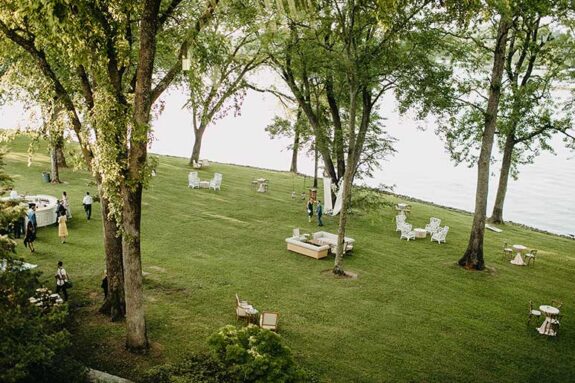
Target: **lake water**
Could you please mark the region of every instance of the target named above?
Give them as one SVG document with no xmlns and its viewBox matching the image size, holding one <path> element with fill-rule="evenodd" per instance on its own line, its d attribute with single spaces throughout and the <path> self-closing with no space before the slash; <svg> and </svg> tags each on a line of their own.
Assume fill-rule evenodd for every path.
<svg viewBox="0 0 575 383">
<path fill-rule="evenodd" d="M 464 165 L 454 166 L 433 128 L 433 121 L 419 122 L 409 116 L 399 116 L 391 99 L 385 99 L 382 114 L 387 118 L 386 127 L 390 134 L 399 140 L 395 147 L 397 153 L 382 163 L 382 168 L 375 173 L 373 178 L 359 182 L 370 186 L 395 185 L 394 192 L 447 206 L 473 211 L 476 185 L 476 168 L 469 168 Z M 575 154 L 565 149 L 557 138 L 556 156 L 548 153 L 542 154 L 533 165 L 521 167 L 519 181 L 510 180 L 504 212 L 505 219 L 561 234 L 575 234 L 575 206 L 573 195 L 575 188 Z M 281 170 L 289 170 L 291 154 L 286 148 L 290 139 L 270 139 L 264 129 L 276 113 L 286 113 L 273 96 L 252 92 L 247 95 L 240 116 L 229 115 L 208 128 L 204 136 L 201 157 L 214 161 Z M 182 92 L 174 91 L 163 96 L 165 109 L 154 121 L 154 139 L 150 152 L 188 157 L 194 142 L 189 110 L 181 109 L 186 100 Z M 26 123 L 20 106 L 1 108 L 0 128 L 24 127 Z M 313 159 L 301 153 L 299 161 L 299 171 L 313 175 Z M 491 211 L 497 180 L 494 174 L 490 181 L 488 215 Z M 498 174 L 499 163 L 492 167 L 492 173 Z"/>
</svg>

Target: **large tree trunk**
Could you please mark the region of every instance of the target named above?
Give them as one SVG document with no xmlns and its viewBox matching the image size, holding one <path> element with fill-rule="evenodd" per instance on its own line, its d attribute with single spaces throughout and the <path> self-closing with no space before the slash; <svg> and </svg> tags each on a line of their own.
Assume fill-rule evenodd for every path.
<svg viewBox="0 0 575 383">
<path fill-rule="evenodd" d="M 100 199 L 102 207 L 102 216 L 104 239 L 104 246 L 106 258 L 106 269 L 108 281 L 108 295 L 103 304 L 99 310 L 102 314 L 109 315 L 112 321 L 119 321 L 124 319 L 126 310 L 125 304 L 124 287 L 124 280 L 122 239 L 115 220 L 108 217 L 109 209 L 109 203 L 100 191 Z"/>
<path fill-rule="evenodd" d="M 467 249 L 462 257 L 457 263 L 462 266 L 479 270 L 484 269 L 483 246 L 485 227 L 490 165 L 491 156 L 497 119 L 498 108 L 501 91 L 501 84 L 504 65 L 507 40 L 507 34 L 510 27 L 510 22 L 507 17 L 502 15 L 499 22 L 490 86 L 489 96 L 487 108 L 485 115 L 483 137 L 478 166 L 475 207 L 474 217 Z"/>
<path fill-rule="evenodd" d="M 342 189 L 343 187 L 342 198 L 342 207 L 340 212 L 340 216 L 337 234 L 338 235 L 335 260 L 334 263 L 333 273 L 337 275 L 344 275 L 343 262 L 343 256 L 345 249 L 344 240 L 350 202 L 352 182 L 353 182 L 353 173 L 351 170 L 350 164 L 348 162 L 347 170 L 343 176 Z"/>
<path fill-rule="evenodd" d="M 128 167 L 126 177 L 121 188 L 123 203 L 123 259 L 124 269 L 127 331 L 126 345 L 127 349 L 133 352 L 145 352 L 149 346 L 148 342 L 144 312 L 142 273 L 140 240 L 141 208 L 143 184 L 143 178 L 142 174 L 145 167 L 147 156 L 147 145 L 151 104 L 151 91 L 153 68 L 156 49 L 156 35 L 158 27 L 158 17 L 161 0 L 145 0 L 143 4 L 140 25 L 140 46 L 134 98 L 134 121 L 129 140 Z"/>
<path fill-rule="evenodd" d="M 50 150 L 51 167 L 50 176 L 51 183 L 61 183 L 60 179 L 59 178 L 59 171 L 57 157 L 57 152 L 55 147 L 53 146 Z"/>
<path fill-rule="evenodd" d="M 64 138 L 62 134 L 61 136 L 59 136 L 56 142 L 56 153 L 58 165 L 61 168 L 67 168 L 68 166 L 65 158 L 64 149 Z"/>
<path fill-rule="evenodd" d="M 515 141 L 514 134 L 510 133 L 506 138 L 500 174 L 498 187 L 495 202 L 489 222 L 501 224 L 504 223 L 503 216 L 503 211 L 509 177 Z"/>
<path fill-rule="evenodd" d="M 296 125 L 294 136 L 294 141 L 292 147 L 292 155 L 290 168 L 290 172 L 297 173 L 298 169 L 298 159 L 300 140 L 300 134 L 299 130 Z M 301 115 L 301 111 L 298 110 L 298 117 L 297 119 L 298 121 Z"/>
<path fill-rule="evenodd" d="M 314 143 L 314 173 L 313 188 L 317 188 L 318 186 L 318 150 L 316 145 Z"/>
<path fill-rule="evenodd" d="M 143 286 L 142 267 L 141 262 L 140 243 L 141 231 L 140 233 L 142 188 L 140 185 L 131 190 L 126 186 L 123 191 L 123 218 L 124 234 L 122 243 L 123 255 L 123 261 L 125 284 L 125 291 L 127 334 L 126 347 L 133 352 L 145 352 L 148 346 L 148 343 L 144 313 Z"/>
<path fill-rule="evenodd" d="M 193 129 L 194 131 L 194 137 L 195 137 L 192 154 L 190 160 L 190 164 L 191 166 L 194 162 L 199 163 L 200 154 L 203 135 L 205 131 L 205 127 L 201 126 L 200 129 Z"/>
</svg>

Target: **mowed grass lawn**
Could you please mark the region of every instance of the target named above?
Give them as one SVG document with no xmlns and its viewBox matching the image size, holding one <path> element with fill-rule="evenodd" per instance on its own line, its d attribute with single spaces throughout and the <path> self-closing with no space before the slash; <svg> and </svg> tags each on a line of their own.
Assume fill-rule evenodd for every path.
<svg viewBox="0 0 575 383">
<path fill-rule="evenodd" d="M 415 202 L 408 222 L 422 228 L 432 215 L 451 227 L 445 244 L 439 245 L 428 240 L 400 241 L 394 225 L 392 208 L 356 212 L 350 218 L 347 235 L 357 240 L 353 255 L 345 258 L 345 268 L 360 275 L 356 280 L 334 278 L 328 271 L 333 265 L 333 255 L 319 261 L 287 251 L 284 240 L 296 226 L 304 232 L 316 231 L 317 225 L 306 222 L 305 201 L 290 198 L 291 191 L 302 192 L 304 179 L 285 173 L 215 163 L 199 172 L 201 179 L 210 179 L 215 171 L 224 174 L 221 192 L 187 188 L 187 159 L 160 156 L 157 173 L 143 196 L 142 245 L 147 327 L 152 347 L 148 356 L 135 356 L 123 351 L 124 324 L 110 323 L 96 311 L 102 299 L 100 283 L 104 266 L 100 205 L 95 203 L 93 220 L 87 223 L 80 204 L 85 190 L 97 194 L 86 171 L 62 170 L 63 185 L 42 184 L 40 173 L 50 167 L 44 146 L 35 153 L 30 167 L 26 163 L 27 140 L 17 138 L 6 157 L 6 170 L 15 178 L 17 191 L 58 196 L 66 189 L 71 200 L 73 218 L 69 224 L 70 237 L 66 245 L 59 242 L 56 226 L 40 229 L 33 256 L 20 244 L 17 254 L 38 265 L 48 286 L 54 285 L 53 275 L 58 260 L 63 260 L 75 286 L 70 292 L 73 321 L 71 325 L 77 355 L 89 366 L 135 379 L 147 368 L 160 363 L 177 361 L 189 351 L 205 350 L 207 337 L 225 324 L 237 324 L 234 309 L 235 292 L 261 310 L 280 311 L 280 333 L 301 365 L 315 372 L 326 382 L 575 382 L 575 241 L 510 225 L 503 226 L 503 233 L 486 232 L 485 251 L 487 272 L 466 271 L 454 265 L 466 247 L 472 216 Z M 528 302 L 550 305 L 552 298 L 563 301 L 560 337 L 547 339 L 526 324 Z M 518 267 L 501 258 L 503 242 L 540 249 L 535 267 Z M 269 193 L 256 193 L 250 181 L 261 176 L 270 179 Z M 325 217 L 325 230 L 336 233 L 337 218 Z"/>
</svg>

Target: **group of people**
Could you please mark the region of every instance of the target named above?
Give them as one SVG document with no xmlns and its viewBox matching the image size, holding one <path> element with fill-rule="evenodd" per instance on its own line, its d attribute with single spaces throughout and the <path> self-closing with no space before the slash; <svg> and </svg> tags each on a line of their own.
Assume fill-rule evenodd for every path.
<svg viewBox="0 0 575 383">
<path fill-rule="evenodd" d="M 308 201 L 306 206 L 308 217 L 308 222 L 311 222 L 314 212 L 314 201 L 316 205 L 315 209 L 317 216 L 318 222 L 318 226 L 324 226 L 322 220 L 323 211 L 323 207 L 321 201 L 319 200 L 315 201 L 314 199 L 310 197 Z"/>
</svg>

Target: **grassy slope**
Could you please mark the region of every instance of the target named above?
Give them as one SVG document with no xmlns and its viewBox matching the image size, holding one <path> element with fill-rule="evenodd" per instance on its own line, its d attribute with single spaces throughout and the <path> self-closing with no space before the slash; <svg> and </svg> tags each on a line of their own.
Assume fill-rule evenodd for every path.
<svg viewBox="0 0 575 383">
<path fill-rule="evenodd" d="M 153 351 L 145 357 L 123 353 L 123 324 L 111 324 L 95 313 L 102 298 L 99 286 L 104 265 L 99 204 L 94 205 L 94 220 L 86 223 L 80 202 L 85 191 L 97 192 L 86 172 L 62 171 L 63 185 L 43 184 L 39 173 L 49 167 L 48 158 L 40 148 L 31 167 L 26 167 L 26 142 L 18 138 L 7 157 L 7 171 L 15 176 L 17 191 L 60 195 L 64 189 L 70 196 L 74 217 L 69 226 L 69 243 L 59 244 L 56 227 L 40 228 L 34 256 L 19 245 L 18 254 L 39 265 L 50 287 L 57 260 L 63 260 L 76 285 L 71 294 L 76 313 L 74 331 L 78 353 L 89 365 L 135 379 L 143 370 L 157 363 L 177 360 L 188 350 L 204 349 L 206 337 L 220 327 L 235 322 L 234 292 L 247 299 L 261 310 L 280 311 L 280 332 L 303 365 L 317 372 L 325 382 L 466 382 L 575 382 L 575 283 L 574 272 L 575 241 L 505 225 L 503 233 L 486 233 L 485 252 L 489 272 L 468 272 L 454 265 L 466 246 L 471 220 L 469 215 L 415 203 L 409 221 L 420 228 L 434 215 L 451 227 L 447 244 L 439 245 L 428 240 L 400 241 L 394 227 L 391 209 L 366 212 L 352 216 L 347 234 L 357 240 L 354 255 L 345 259 L 346 268 L 359 274 L 358 280 L 340 280 L 323 272 L 333 265 L 333 256 L 319 261 L 286 251 L 284 240 L 297 225 L 306 233 L 317 228 L 306 220 L 304 201 L 290 199 L 292 188 L 301 193 L 303 180 L 285 173 L 218 164 L 200 172 L 201 179 L 209 179 L 216 170 L 224 174 L 222 192 L 187 189 L 187 160 L 161 156 L 158 172 L 144 198 L 142 254 L 145 277 L 146 317 Z M 547 339 L 525 325 L 528 301 L 548 305 L 553 297 L 564 301 L 562 329 L 559 339 Z M 517 267 L 501 259 L 502 242 L 520 243 L 540 250 L 534 268 Z M 270 193 L 256 194 L 249 181 L 260 176 L 270 179 Z M 325 230 L 336 232 L 337 220 L 327 216 Z"/>
</svg>

